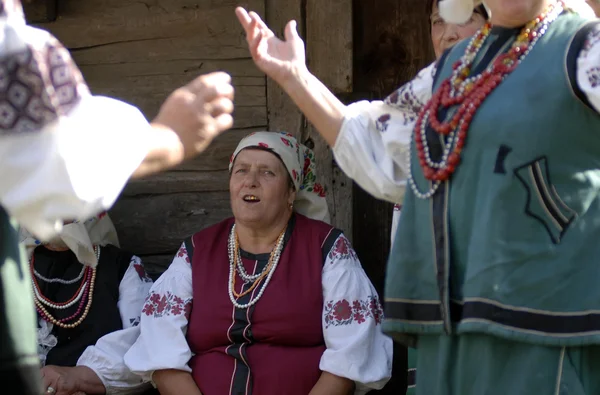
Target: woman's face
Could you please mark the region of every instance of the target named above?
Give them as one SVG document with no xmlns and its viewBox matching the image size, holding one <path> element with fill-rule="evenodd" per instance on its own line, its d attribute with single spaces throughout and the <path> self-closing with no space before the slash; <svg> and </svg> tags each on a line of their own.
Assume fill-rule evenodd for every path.
<svg viewBox="0 0 600 395">
<path fill-rule="evenodd" d="M 430 17 L 431 25 L 431 36 L 436 58 L 439 58 L 445 50 L 451 47 L 463 39 L 473 36 L 486 22 L 484 17 L 478 13 L 474 13 L 468 22 L 459 25 L 446 23 L 439 15 L 437 4 L 434 3 L 432 13 Z"/>
<path fill-rule="evenodd" d="M 230 196 L 232 209 L 236 222 L 240 222 L 247 226 L 263 227 L 276 223 L 284 217 L 287 218 L 291 211 L 290 206 L 295 198 L 294 188 L 290 186 L 289 176 L 287 170 L 279 158 L 267 151 L 255 149 L 243 149 L 235 159 L 230 178 Z"/>
<path fill-rule="evenodd" d="M 558 0 L 485 0 L 485 3 L 491 11 L 491 20 L 492 24 L 509 28 L 522 26 L 540 15 L 548 5 L 556 2 Z"/>
</svg>

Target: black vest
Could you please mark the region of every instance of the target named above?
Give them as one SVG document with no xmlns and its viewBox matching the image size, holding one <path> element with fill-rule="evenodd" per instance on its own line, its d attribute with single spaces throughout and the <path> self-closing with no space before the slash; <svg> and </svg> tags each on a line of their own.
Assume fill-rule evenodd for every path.
<svg viewBox="0 0 600 395">
<path fill-rule="evenodd" d="M 92 304 L 89 313 L 84 321 L 77 327 L 70 329 L 66 329 L 54 326 L 52 334 L 57 337 L 58 343 L 47 355 L 46 365 L 75 366 L 79 358 L 88 346 L 93 345 L 104 335 L 122 329 L 123 325 L 117 303 L 119 299 L 119 285 L 129 265 L 133 255 L 112 245 L 101 247 L 100 260 L 97 267 L 95 285 Z M 56 252 L 39 246 L 34 253 L 34 266 L 36 271 L 44 277 L 53 278 L 75 279 L 83 268 L 72 251 Z M 57 303 L 64 302 L 72 298 L 79 288 L 81 281 L 67 285 L 55 283 L 47 283 L 37 278 L 42 293 L 46 298 Z M 46 308 L 52 316 L 58 319 L 65 318 L 74 314 L 77 310 L 79 302 L 67 309 L 61 310 Z"/>
</svg>

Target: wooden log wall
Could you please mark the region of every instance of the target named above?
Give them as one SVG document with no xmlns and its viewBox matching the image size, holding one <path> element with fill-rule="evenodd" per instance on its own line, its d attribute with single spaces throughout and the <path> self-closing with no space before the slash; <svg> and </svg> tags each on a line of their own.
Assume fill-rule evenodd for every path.
<svg viewBox="0 0 600 395">
<path fill-rule="evenodd" d="M 239 5 L 264 13 L 266 0 L 59 0 L 55 20 L 36 24 L 52 33 L 69 48 L 94 94 L 116 97 L 138 106 L 148 119 L 152 119 L 169 93 L 200 74 L 223 69 L 231 74 L 236 88 L 234 129 L 220 137 L 204 155 L 173 170 L 147 179 L 131 181 L 110 213 L 114 221 L 123 247 L 141 256 L 153 271 L 163 271 L 184 238 L 231 215 L 228 188 L 228 159 L 240 139 L 251 131 L 268 129 L 266 79 L 250 59 L 244 35 L 234 14 L 234 8 Z M 27 14 L 39 22 L 47 12 L 49 0 L 35 0 L 26 7 Z M 109 152 L 105 160 L 111 160 Z"/>
<path fill-rule="evenodd" d="M 283 36 L 283 25 L 291 18 L 298 20 L 303 36 L 309 31 L 308 57 L 317 73 L 337 92 L 350 91 L 352 76 L 352 9 L 350 0 L 321 1 L 284 0 L 33 0 L 24 6 L 29 21 L 55 35 L 71 52 L 93 93 L 122 99 L 140 108 L 148 119 L 152 119 L 169 93 L 200 74 L 223 69 L 231 74 L 236 89 L 234 129 L 220 137 L 205 154 L 171 171 L 147 179 L 130 182 L 110 214 L 114 221 L 123 247 L 141 256 L 151 271 L 160 272 L 168 265 L 181 242 L 191 234 L 231 215 L 228 190 L 228 159 L 240 139 L 251 131 L 260 130 L 288 131 L 315 147 L 321 180 L 329 192 L 328 201 L 334 223 L 352 237 L 351 185 L 340 171 L 335 168 L 329 148 L 318 136 L 283 92 L 264 76 L 254 65 L 249 55 L 244 34 L 234 14 L 234 8 L 239 5 L 258 12 Z"/>
<path fill-rule="evenodd" d="M 284 26 L 291 18 L 297 21 L 300 35 L 305 41 L 308 65 L 311 71 L 336 94 L 345 94 L 352 91 L 353 69 L 353 41 L 352 0 L 266 0 L 266 18 L 268 23 L 279 37 L 283 37 Z M 327 190 L 327 200 L 333 225 L 344 231 L 348 238 L 352 240 L 352 182 L 335 164 L 331 149 L 319 135 L 313 126 L 309 124 L 293 103 L 275 83 L 269 80 L 267 84 L 267 93 L 270 130 L 282 130 L 290 132 L 314 150 L 317 162 L 318 177 Z"/>
</svg>

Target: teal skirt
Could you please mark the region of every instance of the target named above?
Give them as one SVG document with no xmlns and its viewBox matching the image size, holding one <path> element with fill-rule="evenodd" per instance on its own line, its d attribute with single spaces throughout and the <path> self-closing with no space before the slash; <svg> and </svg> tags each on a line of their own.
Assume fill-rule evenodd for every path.
<svg viewBox="0 0 600 395">
<path fill-rule="evenodd" d="M 540 346 L 507 340 L 483 334 L 464 334 L 459 336 L 431 335 L 421 335 L 418 340 L 416 394 L 423 395 L 600 395 L 600 346 L 566 347 L 554 347 Z"/>
</svg>

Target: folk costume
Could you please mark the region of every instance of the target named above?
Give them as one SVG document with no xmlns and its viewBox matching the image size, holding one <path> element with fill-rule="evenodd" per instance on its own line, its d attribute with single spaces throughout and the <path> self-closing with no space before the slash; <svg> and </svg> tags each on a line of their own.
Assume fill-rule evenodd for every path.
<svg viewBox="0 0 600 395">
<path fill-rule="evenodd" d="M 366 190 L 378 197 L 397 203 L 406 192 L 387 271 L 384 330 L 394 338 L 418 346 L 417 394 L 600 394 L 600 297 L 596 292 L 600 269 L 594 259 L 600 233 L 600 201 L 598 181 L 600 174 L 600 67 L 600 34 L 597 22 L 583 17 L 558 1 L 524 27 L 512 29 L 486 25 L 473 38 L 459 44 L 383 102 L 359 102 L 350 106 L 334 149 L 338 164 Z"/>
<path fill-rule="evenodd" d="M 204 395 L 236 394 L 291 395 L 308 394 L 324 371 L 356 381 L 356 394 L 383 387 L 391 375 L 392 341 L 381 332 L 383 312 L 377 295 L 349 242 L 341 232 L 322 221 L 328 219 L 325 191 L 316 181 L 313 153 L 288 134 L 260 132 L 243 139 L 231 159 L 231 164 L 242 149 L 254 147 L 270 150 L 281 158 L 298 192 L 292 217 L 271 254 L 252 254 L 239 248 L 235 231 L 235 220 L 231 218 L 197 233 L 183 244 L 168 270 L 157 280 L 143 309 L 141 321 L 141 336 L 125 357 L 128 367 L 149 380 L 154 370 L 176 369 L 190 372 Z"/>
<path fill-rule="evenodd" d="M 114 225 L 106 213 L 84 221 L 76 221 L 64 226 L 60 234 L 52 242 L 52 246 L 63 246 L 68 249 L 63 251 L 51 250 L 27 231 L 21 228 L 21 239 L 26 248 L 34 292 L 34 299 L 38 316 L 37 342 L 41 365 L 74 366 L 85 366 L 93 370 L 103 383 L 108 394 L 133 394 L 152 388 L 138 376 L 130 372 L 124 364 L 123 356 L 139 336 L 139 323 L 141 310 L 152 284 L 151 278 L 147 275 L 140 258 L 119 248 L 119 242 Z M 82 263 L 92 253 L 99 261 L 95 268 Z"/>
</svg>

